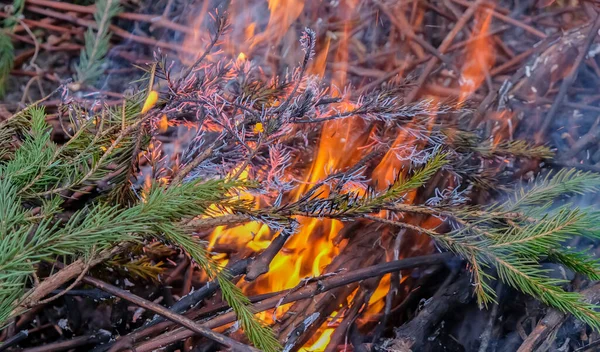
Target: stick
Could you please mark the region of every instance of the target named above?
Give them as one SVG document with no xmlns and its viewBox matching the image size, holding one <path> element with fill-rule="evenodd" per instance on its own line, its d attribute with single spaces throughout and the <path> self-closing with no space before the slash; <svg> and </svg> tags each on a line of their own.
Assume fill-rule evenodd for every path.
<svg viewBox="0 0 600 352">
<path fill-rule="evenodd" d="M 546 38 L 546 34 L 522 22 L 507 16 L 497 11 L 490 9 L 486 9 L 486 11 L 490 11 L 491 15 L 506 23 L 510 24 L 523 29 L 533 35 L 541 39 Z M 466 7 L 468 7 L 471 5 L 467 1 L 459 0 L 451 0 L 454 2 Z M 488 5 L 485 1 L 482 5 L 488 7 L 491 5 L 492 8 L 496 6 L 495 4 Z"/>
<path fill-rule="evenodd" d="M 421 350 L 422 346 L 421 344 L 425 342 L 431 328 L 440 321 L 449 310 L 458 305 L 467 303 L 472 297 L 472 292 L 468 289 L 469 285 L 469 275 L 463 275 L 459 279 L 444 289 L 444 291 L 436 293 L 437 298 L 430 301 L 419 313 L 416 317 L 406 324 L 397 329 L 395 333 L 396 337 L 391 348 L 404 351 L 409 349 L 416 351 Z"/>
<path fill-rule="evenodd" d="M 330 337 L 330 341 L 324 352 L 337 352 L 337 345 L 343 345 L 346 349 L 348 342 L 348 335 L 350 332 L 350 328 L 354 323 L 369 300 L 376 287 L 379 282 L 379 278 L 375 278 L 368 280 L 366 285 L 361 285 L 358 292 L 357 296 L 354 300 L 351 307 L 345 314 L 343 319 Z"/>
<path fill-rule="evenodd" d="M 30 348 L 22 350 L 22 352 L 51 352 L 74 349 L 85 345 L 102 343 L 107 341 L 111 338 L 109 333 L 103 333 L 99 333 L 94 335 L 81 336 L 73 338 L 69 340 L 63 341 L 47 344 L 37 347 Z"/>
<path fill-rule="evenodd" d="M 484 331 L 481 335 L 481 342 L 478 351 L 481 352 L 487 352 L 490 341 L 493 335 L 493 329 L 496 323 L 498 313 L 499 309 L 499 304 L 495 302 L 493 306 Z M 499 297 L 501 294 L 502 286 L 502 282 L 498 281 L 495 291 Z"/>
<path fill-rule="evenodd" d="M 287 290 L 273 297 L 264 300 L 252 306 L 253 310 L 258 313 L 275 307 L 281 305 L 304 299 L 311 298 L 319 294 L 351 283 L 397 271 L 423 266 L 428 266 L 445 263 L 455 257 L 452 253 L 447 252 L 398 260 L 359 269 L 352 272 L 338 275 L 327 278 L 292 292 L 292 290 Z M 141 345 L 136 347 L 136 352 L 149 352 L 166 346 L 172 343 L 185 339 L 194 335 L 191 331 L 183 329 L 179 329 L 146 342 Z M 235 313 L 229 312 L 212 319 L 201 325 L 207 328 L 215 328 L 236 321 Z"/>
<path fill-rule="evenodd" d="M 24 296 L 27 298 L 13 311 L 12 315 L 14 316 L 22 314 L 26 310 L 38 304 L 40 300 L 69 281 L 76 278 L 78 276 L 88 267 L 90 268 L 98 264 L 117 253 L 125 249 L 127 245 L 116 247 L 110 250 L 106 250 L 100 253 L 94 258 L 88 261 L 87 263 L 81 259 L 75 261 L 53 275 L 43 281 Z"/>
<path fill-rule="evenodd" d="M 146 323 L 140 328 L 126 335 L 119 337 L 116 341 L 106 344 L 100 348 L 96 348 L 94 352 L 104 351 L 108 350 L 112 352 L 120 350 L 127 347 L 131 347 L 135 342 L 147 336 L 149 336 L 157 332 L 165 330 L 173 324 L 163 317 L 157 314 L 151 321 Z M 218 281 L 215 280 L 208 283 L 200 289 L 189 294 L 183 297 L 168 309 L 173 312 L 180 314 L 189 310 L 203 300 L 216 292 L 219 287 Z M 232 265 L 227 269 L 233 277 L 238 276 L 244 273 L 248 264 L 251 259 L 244 259 Z"/>
<path fill-rule="evenodd" d="M 450 67 L 454 69 L 454 64 L 434 47 L 423 39 L 415 34 L 412 28 L 403 15 L 398 16 L 394 16 L 394 15 L 389 7 L 383 3 L 377 1 L 376 4 L 380 7 L 382 11 L 388 18 L 397 29 L 410 40 L 414 41 L 422 47 L 432 55 L 440 60 Z"/>
<path fill-rule="evenodd" d="M 245 352 L 257 352 L 258 350 L 249 346 L 245 345 L 226 336 L 215 332 L 199 324 L 194 321 L 179 314 L 175 313 L 156 303 L 149 301 L 117 287 L 97 279 L 85 275 L 83 282 L 87 283 L 141 307 L 154 312 L 174 322 L 187 328 L 195 333 L 228 347 L 234 351 Z"/>
<path fill-rule="evenodd" d="M 16 334 L 12 336 L 5 341 L 0 344 L 0 352 L 5 351 L 9 348 L 15 345 L 16 345 L 27 338 L 29 334 L 28 330 L 21 330 Z"/>
<path fill-rule="evenodd" d="M 274 258 L 279 252 L 283 247 L 287 240 L 293 233 L 290 231 L 283 231 L 280 235 L 273 239 L 267 248 L 248 266 L 248 270 L 244 280 L 248 281 L 252 281 L 261 275 L 268 272 L 270 264 Z"/>
<path fill-rule="evenodd" d="M 189 48 L 184 48 L 183 46 L 162 41 L 158 41 L 152 38 L 136 35 L 129 32 L 114 25 L 110 25 L 110 31 L 116 35 L 125 39 L 125 40 L 129 40 L 143 44 L 159 47 L 165 49 L 172 50 L 176 52 L 193 54 L 196 51 Z M 28 6 L 27 9 L 32 12 L 59 19 L 73 23 L 82 26 L 96 28 L 96 24 L 94 21 L 82 19 L 78 17 L 69 14 L 34 6 Z"/>
<path fill-rule="evenodd" d="M 545 340 L 547 336 L 548 336 L 558 329 L 566 320 L 567 316 L 568 315 L 555 309 L 551 309 L 543 318 L 538 321 L 538 323 L 531 333 L 527 337 L 521 346 L 519 347 L 518 352 L 530 352 L 534 350 L 537 345 Z M 595 284 L 595 285 L 582 291 L 581 293 L 585 298 L 586 301 L 593 303 L 597 303 L 600 298 L 600 284 Z"/>
<path fill-rule="evenodd" d="M 193 34 L 194 32 L 193 28 L 173 22 L 163 16 L 124 12 L 117 14 L 116 17 L 128 20 L 151 23 L 155 26 L 174 30 L 189 34 Z M 92 14 L 95 12 L 95 6 L 85 6 L 67 3 L 48 0 L 26 0 L 28 4 L 43 6 L 65 11 Z"/>
</svg>

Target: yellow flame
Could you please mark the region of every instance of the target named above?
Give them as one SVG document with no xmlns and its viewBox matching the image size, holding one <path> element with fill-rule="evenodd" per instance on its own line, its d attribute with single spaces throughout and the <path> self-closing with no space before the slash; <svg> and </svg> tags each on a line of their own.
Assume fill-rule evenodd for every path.
<svg viewBox="0 0 600 352">
<path fill-rule="evenodd" d="M 259 122 L 254 126 L 253 131 L 258 134 L 259 133 L 263 133 L 264 131 L 264 127 L 262 123 Z"/>
<path fill-rule="evenodd" d="M 148 96 L 145 101 L 141 111 L 142 115 L 146 113 L 155 106 L 158 100 L 159 94 L 155 91 L 153 90 L 149 92 Z"/>
<path fill-rule="evenodd" d="M 240 52 L 237 57 L 236 61 L 238 62 L 236 63 L 241 63 L 247 60 L 247 58 L 245 54 L 243 53 L 245 52 Z"/>
<path fill-rule="evenodd" d="M 333 335 L 334 329 L 335 328 L 327 328 L 322 334 L 317 341 L 310 346 L 301 348 L 299 351 L 302 352 L 321 352 L 325 351 L 326 348 L 330 341 L 332 333 Z"/>
</svg>

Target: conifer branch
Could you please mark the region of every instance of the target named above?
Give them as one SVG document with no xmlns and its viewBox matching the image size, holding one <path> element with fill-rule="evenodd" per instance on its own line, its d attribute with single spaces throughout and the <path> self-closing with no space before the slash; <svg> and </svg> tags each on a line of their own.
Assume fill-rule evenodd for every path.
<svg viewBox="0 0 600 352">
<path fill-rule="evenodd" d="M 110 35 L 109 28 L 111 19 L 121 11 L 118 0 L 98 0 L 96 3 L 96 9 L 94 16 L 96 30 L 89 28 L 84 35 L 85 45 L 80 54 L 80 60 L 75 68 L 76 72 L 76 81 L 81 84 L 88 84 L 92 83 L 102 75 L 104 62 L 109 49 Z"/>
<path fill-rule="evenodd" d="M 6 92 L 6 86 L 8 78 L 14 62 L 14 49 L 10 38 L 4 31 L 0 30 L 0 97 L 4 96 Z"/>
<path fill-rule="evenodd" d="M 14 48 L 10 37 L 7 33 L 12 33 L 15 26 L 18 22 L 24 8 L 25 0 L 13 0 L 13 3 L 6 8 L 10 10 L 9 16 L 5 18 L 0 29 L 0 97 L 3 97 L 6 92 L 6 87 L 7 81 L 14 64 Z"/>
</svg>

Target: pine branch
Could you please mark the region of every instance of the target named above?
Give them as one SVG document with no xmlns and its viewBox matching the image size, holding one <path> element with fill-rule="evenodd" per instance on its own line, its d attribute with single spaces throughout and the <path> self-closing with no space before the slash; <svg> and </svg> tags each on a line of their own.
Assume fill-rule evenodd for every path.
<svg viewBox="0 0 600 352">
<path fill-rule="evenodd" d="M 162 262 L 153 263 L 149 258 L 144 256 L 144 257 L 133 259 L 122 257 L 113 258 L 106 263 L 124 274 L 136 278 L 152 281 L 158 283 L 159 281 L 159 277 L 165 270 Z"/>
<path fill-rule="evenodd" d="M 580 195 L 588 193 L 597 192 L 600 188 L 600 179 L 595 173 L 578 171 L 575 169 L 562 169 L 554 175 L 550 171 L 545 177 L 540 180 L 535 182 L 531 187 L 520 187 L 516 192 L 512 201 L 506 204 L 506 207 L 514 209 L 537 206 L 544 206 L 564 195 Z"/>
<path fill-rule="evenodd" d="M 6 92 L 6 87 L 9 76 L 14 64 L 14 48 L 11 39 L 7 33 L 12 33 L 15 26 L 18 22 L 24 8 L 25 0 L 14 0 L 11 5 L 6 7 L 9 11 L 9 16 L 4 19 L 3 24 L 0 28 L 0 98 L 4 96 Z"/>
<path fill-rule="evenodd" d="M 585 275 L 590 279 L 595 281 L 600 280 L 600 260 L 593 258 L 592 254 L 585 251 L 578 251 L 578 252 L 567 249 L 561 251 L 555 250 L 550 251 L 548 259 L 554 262 L 560 263 L 575 272 Z"/>
<path fill-rule="evenodd" d="M 520 140 L 515 140 L 511 141 L 503 141 L 495 145 L 491 145 L 490 143 L 482 143 L 474 147 L 473 150 L 478 152 L 484 157 L 491 157 L 497 155 L 502 155 L 514 157 L 549 159 L 553 158 L 554 154 L 548 147 L 542 146 L 532 146 L 527 142 Z"/>
<path fill-rule="evenodd" d="M 576 292 L 565 292 L 559 285 L 567 282 L 563 280 L 549 279 L 545 270 L 541 269 L 536 261 L 527 261 L 513 255 L 502 258 L 498 256 L 494 258 L 500 279 L 512 287 L 537 298 L 542 302 L 563 312 L 572 314 L 577 318 L 589 325 L 597 331 L 600 330 L 600 314 L 594 309 L 598 308 L 595 304 L 587 303 L 582 295 Z"/>
<path fill-rule="evenodd" d="M 11 31 L 12 31 L 14 27 L 18 22 L 22 14 L 25 4 L 25 0 L 13 0 L 12 4 L 6 7 L 9 9 L 9 17 L 5 18 L 3 23 L 4 27 Z"/>
<path fill-rule="evenodd" d="M 192 237 L 179 232 L 175 227 L 163 227 L 162 230 L 166 240 L 171 242 L 181 247 L 187 253 L 201 266 L 211 279 L 217 279 L 220 286 L 223 298 L 231 307 L 235 312 L 241 325 L 250 341 L 258 348 L 263 351 L 274 352 L 279 351 L 281 347 L 270 328 L 258 321 L 249 307 L 251 303 L 238 287 L 233 284 L 226 270 L 220 268 L 218 264 L 211 260 L 203 245 Z"/>
<path fill-rule="evenodd" d="M 546 203 L 555 198 L 571 194 L 581 194 L 585 192 L 597 192 L 600 175 L 576 172 L 572 170 L 561 170 L 552 179 L 548 176 L 537 182 L 528 190 L 520 188 L 512 199 L 504 203 L 489 206 L 489 214 L 478 210 L 466 218 L 462 218 L 461 228 L 447 235 L 434 235 L 438 242 L 468 260 L 472 264 L 476 293 L 480 304 L 486 305 L 493 301 L 494 293 L 489 284 L 483 284 L 481 277 L 486 276 L 487 281 L 494 279 L 485 273 L 481 265 L 494 265 L 501 280 L 512 287 L 537 298 L 544 303 L 576 317 L 596 329 L 600 329 L 600 314 L 595 311 L 595 305 L 586 303 L 579 294 L 564 291 L 560 286 L 566 281 L 550 278 L 539 263 L 546 258 L 562 263 L 576 272 L 595 278 L 600 277 L 600 267 L 590 254 L 583 252 L 574 252 L 563 246 L 564 242 L 576 236 L 590 236 L 595 238 L 600 233 L 596 224 L 600 219 L 597 213 L 588 209 L 577 209 L 568 204 L 553 210 L 545 207 L 547 214 L 536 217 L 540 211 L 529 211 L 532 205 Z M 469 209 L 462 213 L 468 215 Z M 483 230 L 491 231 L 491 235 Z"/>
<path fill-rule="evenodd" d="M 8 78 L 14 62 L 14 49 L 10 37 L 0 30 L 0 97 L 4 96 L 6 92 L 6 86 Z"/>
<path fill-rule="evenodd" d="M 121 11 L 118 0 L 98 0 L 96 3 L 96 10 L 94 14 L 94 18 L 96 25 L 96 32 L 90 27 L 84 36 L 85 42 L 85 47 L 81 51 L 80 60 L 75 69 L 77 82 L 81 84 L 88 84 L 92 83 L 102 75 L 104 62 L 109 48 L 110 37 L 109 28 L 111 19 Z"/>
</svg>

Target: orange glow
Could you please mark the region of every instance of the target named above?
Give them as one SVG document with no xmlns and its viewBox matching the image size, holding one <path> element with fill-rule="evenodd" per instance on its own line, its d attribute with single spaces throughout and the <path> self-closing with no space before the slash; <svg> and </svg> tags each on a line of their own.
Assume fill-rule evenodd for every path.
<svg viewBox="0 0 600 352">
<path fill-rule="evenodd" d="M 460 86 L 459 107 L 463 104 L 473 92 L 475 92 L 484 81 L 495 61 L 495 54 L 492 37 L 487 35 L 489 32 L 492 19 L 491 11 L 485 11 L 485 14 L 479 13 L 476 19 L 477 26 L 473 31 L 472 35 L 475 39 L 466 46 L 464 56 L 465 58 L 459 82 Z"/>
<path fill-rule="evenodd" d="M 321 335 L 318 340 L 314 342 L 311 346 L 301 348 L 299 351 L 302 352 L 324 352 L 327 347 L 329 343 L 331 336 L 335 330 L 335 329 L 331 328 L 327 328 Z"/>
<path fill-rule="evenodd" d="M 231 64 L 241 66 L 250 58 L 259 65 L 263 60 L 278 70 L 286 64 L 297 64 L 292 43 L 298 43 L 298 19 L 308 15 L 314 22 L 323 15 L 309 10 L 314 7 L 304 0 L 267 0 L 269 14 L 262 22 L 252 10 L 254 5 L 244 2 L 232 2 L 228 8 L 234 37 L 225 36 L 219 46 L 223 53 L 209 55 L 207 59 L 215 61 L 223 57 L 231 60 Z M 321 276 L 337 255 L 343 251 L 346 243 L 337 238 L 344 225 L 341 221 L 296 216 L 300 225 L 298 233 L 292 235 L 270 263 L 269 271 L 251 282 L 240 281 L 240 285 L 246 294 L 253 295 L 275 292 L 296 287 L 304 278 Z M 296 201 L 313 186 L 331 174 L 353 166 L 372 150 L 374 126 L 359 117 L 350 117 L 343 120 L 333 120 L 322 124 L 312 157 L 292 176 L 302 181 L 297 188 L 284 196 L 286 201 Z M 318 33 L 316 52 L 307 73 L 329 78 L 331 96 L 340 97 L 344 87 L 350 83 L 348 74 L 356 59 L 352 53 L 366 51 L 355 38 L 357 11 L 361 11 L 358 0 L 341 1 L 334 18 L 342 24 Z M 242 225 L 217 227 L 207 238 L 209 252 L 218 252 L 220 248 L 231 248 L 241 257 L 253 255 L 264 251 L 278 234 L 271 230 L 264 224 L 254 221 Z M 491 38 L 482 36 L 490 31 L 491 17 L 487 11 L 479 20 L 472 35 L 478 37 L 466 47 L 464 55 L 469 58 L 461 68 L 461 103 L 483 83 L 488 70 L 494 62 L 494 52 L 491 48 Z M 405 130 L 394 131 L 393 143 L 377 165 L 372 165 L 366 177 L 371 179 L 370 186 L 382 191 L 401 173 L 404 177 L 410 163 L 406 153 L 424 143 L 409 132 L 410 122 Z M 195 48 L 199 56 L 211 40 L 210 33 L 205 27 L 206 6 L 194 16 L 194 33 L 186 37 L 183 44 L 185 48 Z M 390 275 L 385 275 L 370 299 L 364 318 L 378 314 L 383 310 L 390 285 Z M 325 323 L 315 332 L 313 338 L 299 351 L 308 352 L 325 350 L 335 329 Z M 408 249 L 402 249 L 403 255 L 425 254 L 430 249 L 428 236 L 422 236 Z M 258 317 L 268 323 L 282 317 L 292 304 L 280 305 L 276 310 L 257 313 Z M 243 192 L 238 199 L 254 201 L 257 209 L 268 204 L 269 200 Z M 420 9 L 409 21 L 416 27 L 424 26 L 424 11 Z M 340 112 L 355 108 L 347 99 L 335 106 Z M 420 225 L 431 229 L 440 224 L 440 219 L 428 219 Z M 250 130 L 256 134 L 265 133 L 265 124 L 258 122 Z M 228 254 L 217 253 L 214 258 L 223 266 L 229 259 Z M 316 193 L 325 199 L 330 193 L 329 186 L 322 186 Z M 277 57 L 276 45 L 286 46 L 286 56 Z M 405 196 L 405 203 L 412 203 L 416 195 L 415 190 Z M 388 260 L 392 260 L 388 254 L 391 250 L 385 243 L 380 245 Z M 358 187 L 348 190 L 361 194 L 366 191 Z M 238 178 L 245 179 L 249 176 L 244 170 Z M 273 101 L 271 106 L 277 106 L 281 101 Z M 165 125 L 161 118 L 159 128 Z M 352 300 L 356 290 L 347 300 Z M 236 169 L 230 176 L 237 174 Z"/>
<path fill-rule="evenodd" d="M 158 131 L 161 133 L 163 133 L 167 131 L 169 124 L 167 117 L 165 114 L 163 114 L 157 125 Z"/>
<path fill-rule="evenodd" d="M 268 0 L 268 8 L 270 12 L 269 20 L 265 31 L 260 33 L 255 36 L 252 45 L 255 46 L 263 42 L 267 42 L 272 45 L 278 44 L 286 34 L 294 22 L 300 15 L 304 7 L 304 0 Z"/>
<path fill-rule="evenodd" d="M 262 133 L 264 132 L 264 128 L 263 124 L 259 122 L 260 123 L 258 123 L 254 126 L 253 131 L 258 134 L 258 133 Z"/>
</svg>

